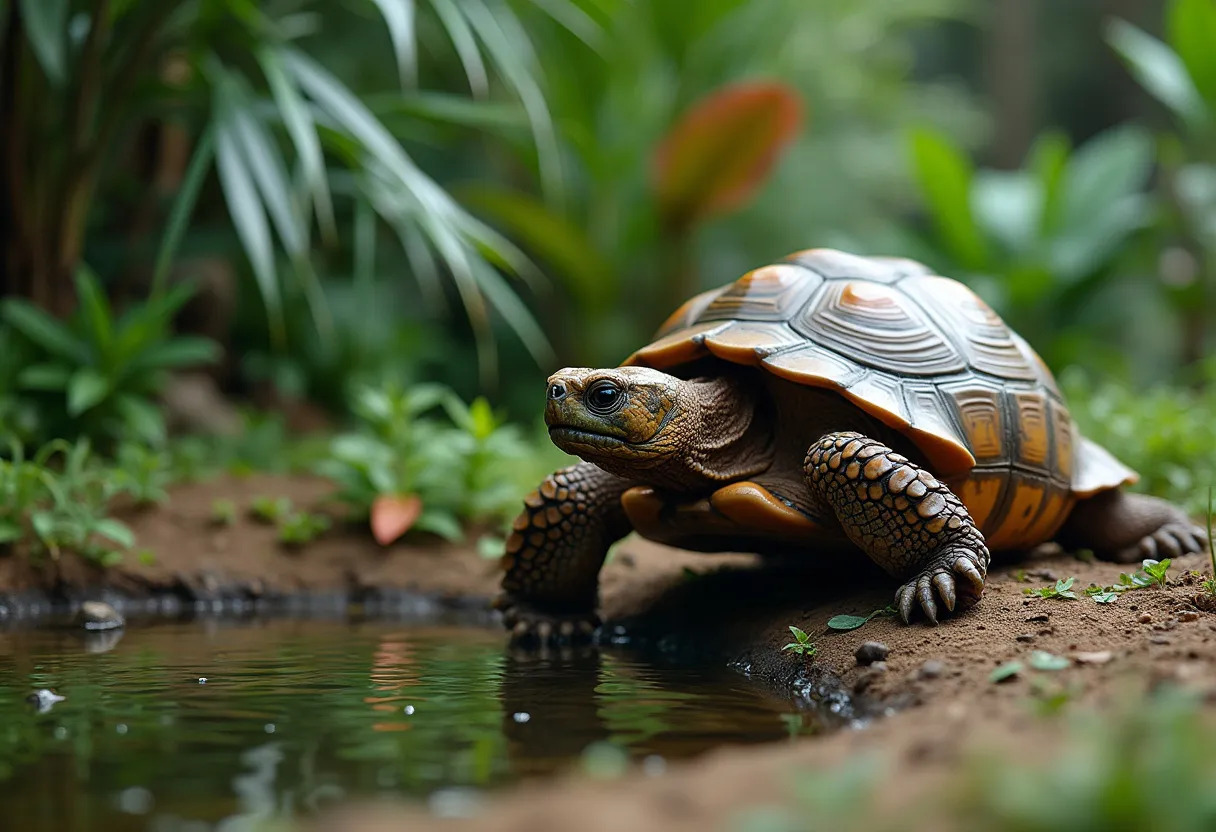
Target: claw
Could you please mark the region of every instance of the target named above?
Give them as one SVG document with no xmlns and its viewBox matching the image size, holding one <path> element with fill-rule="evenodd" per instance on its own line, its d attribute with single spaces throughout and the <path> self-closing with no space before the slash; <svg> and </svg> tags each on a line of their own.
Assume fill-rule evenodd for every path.
<svg viewBox="0 0 1216 832">
<path fill-rule="evenodd" d="M 984 588 L 984 577 L 974 563 L 964 558 L 960 558 L 954 562 L 953 567 L 954 571 L 968 579 L 973 589 L 977 592 L 981 592 Z"/>
<path fill-rule="evenodd" d="M 1178 538 L 1181 533 L 1168 529 L 1162 529 L 1157 536 L 1158 543 L 1168 556 L 1172 558 L 1177 558 L 1182 556 L 1183 550 L 1182 546 Z"/>
<path fill-rule="evenodd" d="M 905 625 L 910 623 L 914 600 L 915 600 L 915 591 L 913 585 L 906 584 L 897 591 L 897 603 L 901 620 Z"/>
<path fill-rule="evenodd" d="M 1139 545 L 1141 552 L 1146 558 L 1153 559 L 1158 559 L 1158 547 L 1156 538 L 1150 535 L 1143 538 Z"/>
<path fill-rule="evenodd" d="M 926 576 L 922 576 L 918 582 L 917 587 L 917 596 L 920 602 L 921 608 L 930 622 L 935 625 L 938 623 L 937 614 L 937 609 L 933 593 L 932 586 L 929 580 Z"/>
<path fill-rule="evenodd" d="M 953 612 L 956 604 L 955 581 L 948 573 L 940 572 L 933 576 L 932 582 L 938 594 L 948 611 Z"/>
</svg>

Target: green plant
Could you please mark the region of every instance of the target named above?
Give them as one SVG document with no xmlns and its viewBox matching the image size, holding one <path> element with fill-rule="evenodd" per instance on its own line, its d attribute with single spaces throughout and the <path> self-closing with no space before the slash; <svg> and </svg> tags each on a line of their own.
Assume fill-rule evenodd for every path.
<svg viewBox="0 0 1216 832">
<path fill-rule="evenodd" d="M 134 544 L 134 536 L 127 526 L 109 515 L 109 504 L 120 489 L 113 471 L 97 463 L 86 440 L 71 445 L 61 439 L 44 445 L 28 460 L 21 445 L 12 445 L 8 458 L 0 458 L 0 545 L 11 545 L 30 556 L 48 555 L 55 560 L 65 553 L 74 553 L 104 565 L 116 564 Z"/>
<path fill-rule="evenodd" d="M 817 654 L 817 646 L 810 640 L 810 636 L 806 632 L 795 626 L 790 625 L 788 629 L 796 640 L 784 646 L 782 650 L 797 654 L 806 659 L 811 659 Z"/>
<path fill-rule="evenodd" d="M 223 526 L 231 526 L 236 522 L 237 516 L 237 509 L 235 504 L 232 500 L 220 498 L 213 501 L 210 513 L 210 520 L 214 525 Z"/>
<path fill-rule="evenodd" d="M 261 495 L 253 498 L 250 503 L 249 510 L 250 516 L 259 523 L 271 525 L 277 525 L 293 512 L 293 504 L 290 498 L 284 496 L 276 497 Z"/>
<path fill-rule="evenodd" d="M 1092 584 L 1083 591 L 1098 604 L 1114 603 L 1123 592 L 1155 586 L 1164 587 L 1168 579 L 1168 573 L 1171 563 L 1170 559 L 1159 560 L 1145 559 L 1142 563 L 1142 569 L 1134 573 L 1120 573 L 1118 584 L 1106 586 Z"/>
<path fill-rule="evenodd" d="M 388 227 L 408 257 L 411 273 L 433 311 L 443 308 L 443 279 L 450 279 L 491 366 L 493 316 L 498 315 L 539 357 L 547 354 L 545 338 L 505 274 L 527 275 L 529 266 L 512 245 L 464 211 L 416 161 L 413 148 L 398 136 L 424 134 L 428 122 L 489 123 L 505 109 L 507 124 L 528 131 L 544 193 L 559 200 L 565 183 L 531 41 L 514 4 L 436 0 L 424 3 L 329 4 L 314 0 L 284 5 L 251 4 L 242 0 L 166 0 L 154 3 L 94 3 L 66 0 L 43 4 L 14 0 L 3 7 L 6 65 L 0 80 L 0 100 L 6 101 L 6 128 L 0 140 L 0 193 L 7 222 L 0 237 L 0 293 L 21 295 L 59 315 L 71 310 L 71 280 L 106 196 L 148 215 L 165 184 L 180 182 L 152 272 L 153 287 L 162 286 L 208 176 L 214 170 L 236 236 L 247 258 L 277 340 L 282 343 L 282 272 L 296 276 L 294 290 L 309 298 L 320 329 L 327 327 L 312 265 L 314 219 L 322 241 L 332 244 L 346 203 Z M 159 170 L 158 181 L 136 182 L 114 161 L 137 128 L 151 121 L 156 137 L 191 155 L 184 169 Z M 475 98 L 505 91 L 505 102 L 469 102 L 464 94 L 421 93 L 416 84 L 433 59 L 441 64 L 433 74 L 450 77 L 446 63 L 459 62 Z M 355 91 L 324 63 L 355 63 L 350 74 L 367 78 L 366 66 L 394 64 L 390 87 Z M 570 0 L 545 0 L 535 5 L 594 40 L 596 24 Z M 393 50 L 333 49 L 331 45 L 382 41 L 385 27 Z M 369 26 L 371 9 L 379 10 L 386 26 Z"/>
<path fill-rule="evenodd" d="M 292 512 L 279 520 L 278 527 L 278 540 L 285 545 L 296 546 L 304 545 L 314 540 L 325 531 L 329 529 L 331 524 L 329 517 L 324 515 L 307 512 Z"/>
<path fill-rule="evenodd" d="M 1167 582 L 1167 574 L 1172 560 L 1167 558 L 1159 561 L 1152 559 L 1147 559 L 1142 562 L 1143 572 L 1151 582 L 1151 584 L 1160 587 L 1165 587 Z"/>
<path fill-rule="evenodd" d="M 1046 599 L 1077 600 L 1077 595 L 1071 590 L 1075 582 L 1075 576 L 1070 578 L 1057 580 L 1054 586 L 1049 586 L 1022 590 L 1025 595 Z"/>
<path fill-rule="evenodd" d="M 482 399 L 466 407 L 449 389 L 434 385 L 417 385 L 406 390 L 365 388 L 357 393 L 352 409 L 359 419 L 358 430 L 333 439 L 330 458 L 317 465 L 318 472 L 333 479 L 340 489 L 336 498 L 351 508 L 356 518 L 369 517 L 378 541 L 386 544 L 412 529 L 431 532 L 452 540 L 463 538 L 463 524 L 502 524 L 518 511 L 518 500 L 563 457 L 549 446 L 530 441 L 516 426 L 505 424 Z"/>
<path fill-rule="evenodd" d="M 1208 550 L 1212 568 L 1212 577 L 1204 581 L 1202 585 L 1206 592 L 1211 596 L 1216 597 L 1216 539 L 1213 534 L 1213 496 L 1214 488 L 1209 485 L 1208 494 L 1208 502 L 1206 516 L 1206 525 Z"/>
<path fill-rule="evenodd" d="M 1092 366 L 1096 359 L 1118 360 L 1121 346 L 1117 329 L 1107 341 L 1092 336 L 1076 338 L 1077 329 L 1067 327 L 1112 286 L 1112 265 L 1127 248 L 1131 236 L 1150 222 L 1152 201 L 1146 189 L 1153 162 L 1152 137 L 1140 127 L 1129 125 L 1112 128 L 1074 151 L 1064 136 L 1051 133 L 1039 137 L 1020 171 L 977 170 L 961 147 L 942 131 L 915 129 L 910 136 L 912 161 L 932 220 L 932 266 L 972 284 L 1054 367 L 1081 360 Z"/>
<path fill-rule="evenodd" d="M 137 504 L 146 505 L 164 503 L 169 497 L 167 487 L 172 481 L 169 456 L 162 450 L 131 442 L 122 442 L 115 455 L 114 473 L 119 489 L 134 498 Z"/>
<path fill-rule="evenodd" d="M 84 266 L 75 274 L 80 307 L 72 318 L 62 322 L 24 299 L 9 298 L 0 305 L 0 320 L 11 330 L 7 339 L 19 343 L 25 365 L 14 375 L 12 391 L 36 414 L 38 439 L 89 437 L 100 443 L 112 443 L 129 437 L 149 444 L 165 441 L 164 419 L 154 401 L 167 370 L 195 366 L 215 360 L 219 350 L 210 340 L 171 335 L 172 318 L 193 292 L 187 284 L 145 302 L 133 304 L 121 315 L 116 315 L 95 276 Z"/>
<path fill-rule="evenodd" d="M 849 631 L 857 629 L 876 617 L 883 616 L 893 616 L 897 613 L 893 606 L 889 605 L 883 608 L 877 609 L 864 616 L 844 614 L 834 616 L 828 620 L 827 625 L 829 629 L 840 631 Z"/>
</svg>

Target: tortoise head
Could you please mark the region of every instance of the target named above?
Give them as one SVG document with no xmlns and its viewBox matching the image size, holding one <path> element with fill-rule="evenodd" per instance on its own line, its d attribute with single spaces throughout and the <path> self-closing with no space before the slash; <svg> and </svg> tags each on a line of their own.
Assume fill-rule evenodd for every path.
<svg viewBox="0 0 1216 832">
<path fill-rule="evenodd" d="M 633 472 L 658 465 L 678 454 L 684 445 L 685 423 L 688 419 L 687 396 L 680 396 L 686 381 L 649 368 L 623 367 L 607 369 L 566 368 L 549 377 L 545 419 L 552 440 L 561 449 L 616 473 Z"/>
<path fill-rule="evenodd" d="M 757 451 L 752 449 L 754 402 L 731 378 L 685 380 L 650 368 L 631 366 L 607 369 L 565 368 L 549 377 L 545 418 L 552 441 L 560 448 L 617 475 L 644 483 L 683 490 L 738 477 L 741 471 L 738 453 L 728 452 L 732 445 L 738 447 L 747 433 L 748 468 L 755 467 Z"/>
</svg>

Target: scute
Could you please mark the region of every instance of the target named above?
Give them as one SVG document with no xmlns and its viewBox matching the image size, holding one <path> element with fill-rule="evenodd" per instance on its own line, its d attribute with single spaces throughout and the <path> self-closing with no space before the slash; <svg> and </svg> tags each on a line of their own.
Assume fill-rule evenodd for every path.
<svg viewBox="0 0 1216 832">
<path fill-rule="evenodd" d="M 970 289 L 909 259 L 861 257 L 827 249 L 814 249 L 791 254 L 783 263 L 754 270 L 726 287 L 697 295 L 678 310 L 660 330 L 656 341 L 633 354 L 626 362 L 668 370 L 709 356 L 758 368 L 795 383 L 832 390 L 917 443 L 941 477 L 948 477 L 995 548 L 1040 541 L 1054 533 L 1074 500 L 1136 480 L 1136 475 L 1104 450 L 1079 435 L 1051 373 L 1034 350 Z"/>
</svg>

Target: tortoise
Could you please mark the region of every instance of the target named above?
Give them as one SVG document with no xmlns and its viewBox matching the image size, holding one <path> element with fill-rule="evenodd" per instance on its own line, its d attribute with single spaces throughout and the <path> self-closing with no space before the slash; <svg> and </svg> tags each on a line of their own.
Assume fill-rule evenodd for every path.
<svg viewBox="0 0 1216 832">
<path fill-rule="evenodd" d="M 1052 540 L 1118 561 L 1202 551 L 1202 531 L 1178 508 L 1158 498 L 1123 491 L 1138 475 L 1079 432 L 1048 367 L 972 290 L 913 261 L 813 248 L 746 274 L 733 284 L 692 297 L 663 324 L 653 342 L 634 353 L 618 369 L 565 368 L 549 377 L 545 417 L 553 443 L 585 461 L 553 473 L 527 498 L 506 545 L 499 609 L 516 639 L 549 641 L 589 635 L 595 629 L 598 573 L 609 546 L 632 530 L 652 540 L 695 551 L 809 552 L 829 556 L 862 553 L 900 582 L 894 602 L 905 624 L 918 612 L 935 625 L 940 615 L 974 606 L 983 592 L 991 551 L 1020 550 Z"/>
</svg>

